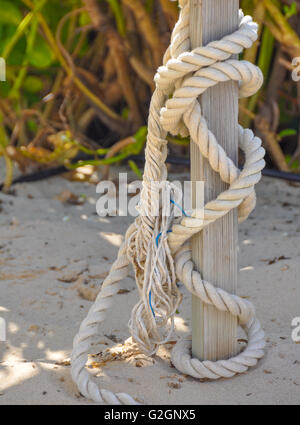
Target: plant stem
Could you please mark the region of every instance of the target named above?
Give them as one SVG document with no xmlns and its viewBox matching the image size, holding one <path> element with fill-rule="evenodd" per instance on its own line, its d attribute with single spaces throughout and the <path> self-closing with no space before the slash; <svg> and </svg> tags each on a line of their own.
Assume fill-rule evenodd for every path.
<svg viewBox="0 0 300 425">
<path fill-rule="evenodd" d="M 80 91 L 88 97 L 92 102 L 94 104 L 108 116 L 114 120 L 121 122 L 122 118 L 101 101 L 98 97 L 91 92 L 77 76 L 73 75 L 73 72 L 70 66 L 69 66 L 61 53 L 53 35 L 47 23 L 42 14 L 38 12 L 37 17 L 44 31 L 46 37 L 56 57 L 59 61 L 69 77 L 72 77 L 74 83 Z M 29 0 L 22 0 L 22 2 L 32 9 L 34 8 L 34 4 Z"/>
<path fill-rule="evenodd" d="M 276 31 L 272 34 L 278 39 L 278 41 L 285 45 L 287 49 L 291 54 L 293 56 L 300 56 L 300 39 L 297 34 L 290 25 L 285 17 L 280 10 L 272 0 L 263 0 L 266 7 L 280 33 L 280 37 L 278 31 Z M 267 24 L 272 32 L 273 32 L 275 26 L 269 26 L 267 22 Z"/>
<path fill-rule="evenodd" d="M 6 166 L 6 172 L 4 184 L 3 188 L 3 192 L 8 193 L 12 183 L 13 179 L 13 163 L 11 159 L 7 154 L 8 153 L 4 153 L 4 157 Z"/>
<path fill-rule="evenodd" d="M 19 97 L 20 92 L 20 88 L 27 74 L 29 62 L 28 58 L 33 49 L 36 37 L 38 25 L 38 22 L 35 16 L 32 21 L 31 29 L 28 38 L 25 55 L 20 72 L 19 73 L 9 94 L 9 97 L 14 98 Z"/>
<path fill-rule="evenodd" d="M 16 31 L 8 43 L 5 47 L 2 56 L 6 61 L 15 45 L 23 34 L 26 29 L 30 23 L 34 15 L 33 12 L 29 12 L 23 19 L 19 25 L 18 26 Z"/>
<path fill-rule="evenodd" d="M 4 156 L 6 168 L 6 172 L 4 185 L 3 190 L 4 192 L 8 192 L 13 180 L 13 165 L 12 161 L 8 155 L 7 152 L 6 148 L 8 144 L 8 142 L 3 122 L 3 115 L 1 111 L 0 112 L 0 156 L 1 154 Z"/>
<path fill-rule="evenodd" d="M 124 15 L 120 4 L 118 0 L 107 0 L 110 6 L 115 18 L 119 34 L 123 37 L 127 36 L 126 35 L 126 24 Z"/>
</svg>

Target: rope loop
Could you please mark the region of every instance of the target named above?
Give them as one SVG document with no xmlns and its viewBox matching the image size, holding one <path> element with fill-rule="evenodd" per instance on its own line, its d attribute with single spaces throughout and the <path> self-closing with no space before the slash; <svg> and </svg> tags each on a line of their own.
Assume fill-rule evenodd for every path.
<svg viewBox="0 0 300 425">
<path fill-rule="evenodd" d="M 190 292 L 200 298 L 204 303 L 237 317 L 239 324 L 248 336 L 248 344 L 244 350 L 230 359 L 213 362 L 192 358 L 190 338 L 180 340 L 172 350 L 172 362 L 179 371 L 198 379 L 209 379 L 230 378 L 236 374 L 246 372 L 249 367 L 253 367 L 264 354 L 264 334 L 251 302 L 216 287 L 215 283 L 205 281 L 193 263 L 189 240 L 207 226 L 224 216 L 234 208 L 238 209 L 239 222 L 245 221 L 256 206 L 255 186 L 259 181 L 265 164 L 264 159 L 265 152 L 260 139 L 249 129 L 238 127 L 240 148 L 244 153 L 245 159 L 244 168 L 240 171 L 217 141 L 215 135 L 211 132 L 203 115 L 198 97 L 211 87 L 227 81 L 236 81 L 239 85 L 239 97 L 252 96 L 262 86 L 263 77 L 259 68 L 249 62 L 236 60 L 231 57 L 239 54 L 246 48 L 250 48 L 257 39 L 258 28 L 250 16 L 245 16 L 240 10 L 238 30 L 205 46 L 192 50 L 189 35 L 190 0 L 180 0 L 180 16 L 171 36 L 171 43 L 164 56 L 163 63 L 155 76 L 156 89 L 153 95 L 149 113 L 147 146 L 145 153 L 146 159 L 139 211 L 140 215 L 127 231 L 124 242 L 95 302 L 82 324 L 74 340 L 72 356 L 72 377 L 83 395 L 97 402 L 112 404 L 139 404 L 137 400 L 127 394 L 121 393 L 116 394 L 98 387 L 86 369 L 86 365 L 93 341 L 98 334 L 98 327 L 104 321 L 107 311 L 111 306 L 113 297 L 118 293 L 120 281 L 127 277 L 130 263 L 133 266 L 140 297 L 139 301 L 133 309 L 129 325 L 133 340 L 146 354 L 155 354 L 160 345 L 169 340 L 174 327 L 174 315 L 183 298 L 177 284 L 181 281 Z M 178 207 L 175 197 L 175 188 L 167 180 L 167 169 L 165 163 L 167 155 L 167 132 L 191 137 L 212 168 L 229 187 L 216 198 L 207 203 L 202 212 L 195 210 L 189 215 L 182 210 L 183 218 L 177 219 L 174 212 Z M 155 214 L 150 207 L 154 204 L 158 206 L 159 213 Z M 162 197 L 162 192 L 167 187 L 169 191 L 168 197 Z M 164 214 L 165 207 L 169 208 L 170 214 Z"/>
</svg>

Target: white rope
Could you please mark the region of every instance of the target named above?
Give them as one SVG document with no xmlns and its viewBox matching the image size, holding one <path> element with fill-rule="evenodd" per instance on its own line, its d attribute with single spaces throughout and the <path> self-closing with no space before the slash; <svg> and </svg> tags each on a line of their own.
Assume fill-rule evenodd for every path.
<svg viewBox="0 0 300 425">
<path fill-rule="evenodd" d="M 155 354 L 160 344 L 169 340 L 173 328 L 174 316 L 182 298 L 177 285 L 178 280 L 183 282 L 187 289 L 207 304 L 215 306 L 218 310 L 235 315 L 248 337 L 248 344 L 245 350 L 229 360 L 201 361 L 191 357 L 191 343 L 189 339 L 180 341 L 172 350 L 172 362 L 179 371 L 197 378 L 218 379 L 222 377 L 229 378 L 238 373 L 244 373 L 264 355 L 264 334 L 256 317 L 254 307 L 249 301 L 228 293 L 203 280 L 200 272 L 196 270 L 192 261 L 189 239 L 207 226 L 225 215 L 234 208 L 238 208 L 239 222 L 244 221 L 255 207 L 256 201 L 254 187 L 259 181 L 265 164 L 264 159 L 265 152 L 261 145 L 261 140 L 250 130 L 239 127 L 239 146 L 245 155 L 245 164 L 241 173 L 210 131 L 202 114 L 198 98 L 206 90 L 222 81 L 239 81 L 240 97 L 252 96 L 261 86 L 263 79 L 261 71 L 249 62 L 229 59 L 252 45 L 257 40 L 257 25 L 240 11 L 240 22 L 238 30 L 220 40 L 190 51 L 189 26 L 189 0 L 180 0 L 181 13 L 173 32 L 170 46 L 164 57 L 164 65 L 159 68 L 155 77 L 156 87 L 150 107 L 146 153 L 146 161 L 141 198 L 139 209 L 140 215 L 128 230 L 117 258 L 95 302 L 75 337 L 72 356 L 72 377 L 83 395 L 97 402 L 112 404 L 138 404 L 129 394 L 116 394 L 98 387 L 86 369 L 86 365 L 92 342 L 112 303 L 112 299 L 119 289 L 119 282 L 127 276 L 130 262 L 134 267 L 140 300 L 133 310 L 129 324 L 133 339 L 147 354 Z M 190 217 L 184 217 L 178 224 L 174 218 L 174 209 L 167 218 L 162 214 L 163 204 L 159 216 L 152 213 L 151 205 L 160 202 L 161 186 L 153 186 L 153 182 L 165 182 L 167 178 L 166 162 L 167 150 L 166 132 L 185 136 L 189 135 L 198 146 L 201 153 L 229 187 L 214 200 L 207 203 L 200 216 L 196 209 Z M 170 199 L 174 188 L 170 184 Z"/>
</svg>

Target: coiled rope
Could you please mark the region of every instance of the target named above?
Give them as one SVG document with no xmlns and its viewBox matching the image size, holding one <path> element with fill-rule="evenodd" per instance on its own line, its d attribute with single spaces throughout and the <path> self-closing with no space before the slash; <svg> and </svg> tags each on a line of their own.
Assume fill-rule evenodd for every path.
<svg viewBox="0 0 300 425">
<path fill-rule="evenodd" d="M 189 0 L 180 0 L 180 16 L 172 34 L 171 43 L 164 57 L 163 66 L 159 68 L 155 77 L 156 87 L 150 106 L 146 152 L 146 160 L 139 211 L 140 215 L 127 231 L 124 242 L 95 302 L 75 337 L 72 355 L 72 378 L 84 396 L 97 402 L 111 404 L 137 404 L 136 400 L 126 393 L 115 394 L 107 390 L 99 388 L 87 370 L 86 366 L 93 339 L 98 333 L 99 325 L 104 321 L 107 311 L 112 305 L 113 298 L 120 289 L 119 282 L 128 276 L 130 262 L 133 266 L 140 298 L 132 312 L 129 327 L 134 341 L 148 354 L 154 354 L 162 343 L 168 341 L 174 326 L 174 316 L 182 297 L 177 285 L 178 281 L 183 282 L 187 289 L 207 304 L 215 306 L 218 310 L 235 315 L 248 337 L 248 345 L 242 352 L 229 360 L 203 361 L 191 357 L 191 340 L 185 339 L 176 344 L 172 352 L 172 362 L 179 371 L 199 379 L 209 379 L 230 378 L 236 374 L 245 372 L 264 355 L 264 333 L 256 317 L 254 307 L 249 301 L 215 287 L 213 283 L 204 281 L 192 262 L 191 248 L 188 242 L 191 237 L 228 213 L 231 209 L 238 208 L 239 222 L 245 221 L 257 203 L 254 188 L 259 181 L 265 164 L 264 159 L 265 152 L 261 145 L 261 140 L 250 130 L 239 127 L 239 146 L 246 156 L 243 171 L 239 170 L 219 144 L 202 114 L 198 98 L 205 90 L 219 83 L 231 80 L 238 81 L 240 97 L 252 96 L 261 86 L 263 81 L 262 72 L 249 62 L 230 59 L 252 45 L 257 40 L 257 25 L 240 11 L 239 29 L 234 33 L 190 52 L 189 25 Z M 201 214 L 196 210 L 189 216 L 184 216 L 178 223 L 173 216 L 176 203 L 172 201 L 175 189 L 167 180 L 167 171 L 165 163 L 167 155 L 167 132 L 184 136 L 189 135 L 198 146 L 201 153 L 229 187 L 214 200 L 207 203 Z M 161 192 L 164 185 L 170 188 L 170 215 L 164 215 L 160 199 Z M 160 215 L 152 214 L 152 203 L 160 205 Z M 152 184 L 161 181 L 161 186 Z"/>
</svg>

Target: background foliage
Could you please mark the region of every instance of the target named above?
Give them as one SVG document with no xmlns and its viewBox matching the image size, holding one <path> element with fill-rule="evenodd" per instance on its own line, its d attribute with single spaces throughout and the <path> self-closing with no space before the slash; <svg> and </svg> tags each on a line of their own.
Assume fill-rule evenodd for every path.
<svg viewBox="0 0 300 425">
<path fill-rule="evenodd" d="M 62 164 L 72 170 L 85 166 L 100 167 L 103 177 L 107 177 L 110 165 L 123 160 L 141 177 L 141 172 L 131 157 L 142 153 L 146 138 L 146 126 L 149 103 L 154 86 L 153 79 L 156 68 L 161 64 L 163 54 L 169 43 L 170 33 L 178 16 L 177 4 L 168 0 L 0 0 L 0 55 L 7 63 L 6 82 L 0 82 L 0 155 L 5 157 L 6 171 L 4 190 L 9 190 L 13 177 L 13 161 L 25 173 Z M 241 0 L 241 5 L 247 14 L 251 14 L 260 25 L 260 36 L 258 42 L 244 54 L 244 58 L 260 65 L 265 77 L 265 84 L 259 94 L 240 103 L 240 120 L 242 124 L 254 127 L 261 136 L 268 151 L 267 165 L 285 171 L 300 172 L 300 141 L 299 132 L 300 84 L 292 80 L 292 72 L 297 63 L 292 64 L 293 58 L 300 58 L 300 1 L 284 0 Z M 170 154 L 181 157 L 189 155 L 188 140 L 170 138 Z"/>
</svg>

